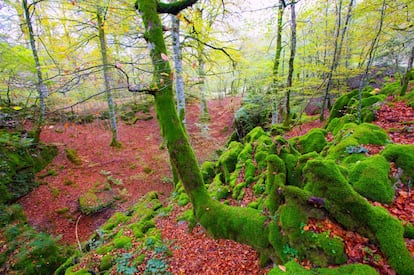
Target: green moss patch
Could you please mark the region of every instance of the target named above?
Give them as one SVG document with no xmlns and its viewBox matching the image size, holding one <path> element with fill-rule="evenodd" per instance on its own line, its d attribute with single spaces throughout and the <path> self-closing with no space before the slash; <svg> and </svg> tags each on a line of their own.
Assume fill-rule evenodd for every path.
<svg viewBox="0 0 414 275">
<path fill-rule="evenodd" d="M 395 162 L 396 166 L 402 169 L 405 177 L 404 181 L 408 183 L 408 178 L 414 179 L 414 145 L 393 144 L 389 144 L 384 149 L 381 154 L 389 161 Z"/>
<path fill-rule="evenodd" d="M 390 164 L 386 161 L 384 157 L 377 155 L 356 163 L 350 172 L 349 179 L 350 182 L 353 186 L 356 191 L 368 199 L 388 204 L 392 203 L 394 198 L 395 192 L 390 181 L 388 177 L 390 169 Z"/>
</svg>

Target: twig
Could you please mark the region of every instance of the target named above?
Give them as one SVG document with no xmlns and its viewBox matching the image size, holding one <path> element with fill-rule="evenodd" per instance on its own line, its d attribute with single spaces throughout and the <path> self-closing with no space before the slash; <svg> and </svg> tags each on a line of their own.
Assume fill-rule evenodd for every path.
<svg viewBox="0 0 414 275">
<path fill-rule="evenodd" d="M 75 227 L 75 232 L 76 240 L 78 244 L 80 252 L 83 252 L 82 249 L 78 234 L 78 225 L 80 220 L 82 216 L 81 214 L 77 219 Z"/>
</svg>

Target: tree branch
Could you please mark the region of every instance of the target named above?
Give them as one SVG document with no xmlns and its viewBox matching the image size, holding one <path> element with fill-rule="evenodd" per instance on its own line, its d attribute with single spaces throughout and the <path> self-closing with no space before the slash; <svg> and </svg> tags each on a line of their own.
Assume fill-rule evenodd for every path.
<svg viewBox="0 0 414 275">
<path fill-rule="evenodd" d="M 167 3 L 159 2 L 157 0 L 157 11 L 160 13 L 167 13 L 171 14 L 176 15 L 181 11 L 186 8 L 191 6 L 197 2 L 199 0 L 186 0 L 182 1 L 178 0 L 180 1 L 175 1 L 171 3 Z"/>
</svg>

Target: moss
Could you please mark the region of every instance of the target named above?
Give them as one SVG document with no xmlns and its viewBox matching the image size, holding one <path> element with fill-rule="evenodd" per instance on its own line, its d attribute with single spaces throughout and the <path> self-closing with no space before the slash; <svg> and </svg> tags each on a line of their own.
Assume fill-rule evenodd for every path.
<svg viewBox="0 0 414 275">
<path fill-rule="evenodd" d="M 130 237 L 126 236 L 121 236 L 117 238 L 113 239 L 114 247 L 119 249 L 122 248 L 131 248 L 132 246 L 132 239 Z"/>
<path fill-rule="evenodd" d="M 96 250 L 96 253 L 100 255 L 104 255 L 108 253 L 109 253 L 115 249 L 113 243 L 109 243 L 104 245 L 99 246 Z"/>
<path fill-rule="evenodd" d="M 101 227 L 102 230 L 106 230 L 107 231 L 111 230 L 116 227 L 120 224 L 127 222 L 129 219 L 130 221 L 130 217 L 126 216 L 125 213 L 121 212 L 116 212 L 116 213 L 112 215 L 108 221 L 103 225 Z"/>
<path fill-rule="evenodd" d="M 98 197 L 96 193 L 91 190 L 81 195 L 78 200 L 79 202 L 80 209 L 83 214 L 88 215 L 96 213 L 112 205 L 114 201 L 114 198 L 105 196 L 102 199 Z"/>
<path fill-rule="evenodd" d="M 246 185 L 247 186 L 254 181 L 254 180 L 256 173 L 256 167 L 252 160 L 251 159 L 247 159 L 249 160 L 246 160 L 245 165 L 244 174 Z"/>
<path fill-rule="evenodd" d="M 297 245 L 298 240 L 299 242 L 301 232 L 300 229 L 302 225 L 307 223 L 308 217 L 307 213 L 301 206 L 293 202 L 289 202 L 279 208 L 279 219 L 281 228 L 287 235 L 292 246 L 293 245 Z"/>
<path fill-rule="evenodd" d="M 342 128 L 340 134 L 335 135 L 335 140 L 344 140 L 351 137 L 358 141 L 360 145 L 361 144 L 367 144 L 384 145 L 390 142 L 389 138 L 386 132 L 380 127 L 376 125 L 368 123 L 363 123 L 359 125 L 352 123 L 346 123 Z"/>
<path fill-rule="evenodd" d="M 390 162 L 395 162 L 396 166 L 403 169 L 403 175 L 406 177 L 405 180 L 408 181 L 407 177 L 408 178 L 414 179 L 414 145 L 394 144 L 390 144 L 385 147 L 381 154 Z"/>
<path fill-rule="evenodd" d="M 330 121 L 328 125 L 327 123 L 326 130 L 329 132 L 333 132 L 331 133 L 335 136 L 342 128 L 345 124 L 356 121 L 356 119 L 354 115 L 350 114 L 347 114 L 339 118 L 335 118 Z"/>
<path fill-rule="evenodd" d="M 113 255 L 108 254 L 106 255 L 104 255 L 101 259 L 100 267 L 99 270 L 102 271 L 108 270 L 112 267 L 114 260 L 112 256 Z"/>
<path fill-rule="evenodd" d="M 295 137 L 290 140 L 290 144 L 296 145 L 296 147 L 300 153 L 305 154 L 309 153 L 314 151 L 318 153 L 322 151 L 322 149 L 326 146 L 327 142 L 325 138 L 326 132 L 327 131 L 319 128 L 314 128 L 304 135 L 300 137 Z"/>
<path fill-rule="evenodd" d="M 395 192 L 388 177 L 390 169 L 390 165 L 385 159 L 385 158 L 379 155 L 376 155 L 359 162 L 351 169 L 349 177 L 349 181 L 357 192 L 367 198 L 371 200 L 377 201 L 382 203 L 389 204 L 393 201 Z"/>
<path fill-rule="evenodd" d="M 206 228 L 209 234 L 216 238 L 220 238 L 231 239 L 243 243 L 251 245 L 255 249 L 261 252 L 264 252 L 268 255 L 275 253 L 269 249 L 268 233 L 269 234 L 267 226 L 265 226 L 266 218 L 257 210 L 250 208 L 233 207 L 221 204 L 219 202 L 212 200 L 198 200 L 196 207 L 196 215 L 201 225 Z"/>
<path fill-rule="evenodd" d="M 271 275 L 344 275 L 342 274 L 350 275 L 362 275 L 360 274 L 369 275 L 378 275 L 377 271 L 372 267 L 368 265 L 360 264 L 350 264 L 332 268 L 320 268 L 308 269 L 302 266 L 294 260 L 288 262 L 282 266 L 277 266 L 270 270 L 268 274 Z"/>
<path fill-rule="evenodd" d="M 414 274 L 414 262 L 411 257 L 410 253 L 405 246 L 403 238 L 404 229 L 401 223 L 396 219 L 389 215 L 387 211 L 379 207 L 372 206 L 362 197 L 352 189 L 339 170 L 333 161 L 322 161 L 310 160 L 305 167 L 307 183 L 304 189 L 318 197 L 325 198 L 325 203 L 324 207 L 329 211 L 334 218 L 349 230 L 357 231 L 369 238 L 378 242 L 381 250 L 387 258 L 392 267 L 396 270 L 398 274 Z"/>
<path fill-rule="evenodd" d="M 386 96 L 385 94 L 382 94 L 378 95 L 373 95 L 366 98 L 363 98 L 361 102 L 362 104 L 362 108 L 368 107 L 373 105 L 378 102 L 381 102 L 385 100 Z"/>
<path fill-rule="evenodd" d="M 72 271 L 78 266 L 73 266 L 75 267 L 68 268 L 65 273 L 65 275 L 91 275 L 93 274 L 86 269 L 80 269 L 76 271 Z"/>
<path fill-rule="evenodd" d="M 76 150 L 69 148 L 65 148 L 66 157 L 67 157 L 69 161 L 76 165 L 81 165 L 82 163 L 81 159 L 80 159 Z"/>
<path fill-rule="evenodd" d="M 246 143 L 250 143 L 254 142 L 254 141 L 259 139 L 261 136 L 265 135 L 265 136 L 267 135 L 263 129 L 262 127 L 258 126 L 253 129 L 246 135 L 245 139 Z"/>
<path fill-rule="evenodd" d="M 303 169 L 306 164 L 308 160 L 315 159 L 320 159 L 319 154 L 314 151 L 309 153 L 308 153 L 298 157 L 297 160 L 296 165 L 292 168 L 291 173 L 291 177 L 288 178 L 288 181 L 289 185 L 297 186 L 302 188 L 304 184 L 303 179 Z"/>
<path fill-rule="evenodd" d="M 218 166 L 220 169 L 224 177 L 224 181 L 229 184 L 230 179 L 230 175 L 234 170 L 236 166 L 238 158 L 239 153 L 243 150 L 243 146 L 241 143 L 237 142 L 231 142 L 228 149 L 225 151 L 223 153 L 220 157 L 218 161 Z"/>
<path fill-rule="evenodd" d="M 187 205 L 190 201 L 189 196 L 185 193 L 180 193 L 178 197 L 178 199 L 177 203 L 179 206 L 183 206 Z"/>
<path fill-rule="evenodd" d="M 390 95 L 395 95 L 399 93 L 401 89 L 401 86 L 399 81 L 395 81 L 397 82 L 389 83 L 385 83 L 381 91 L 383 94 Z"/>
<path fill-rule="evenodd" d="M 334 104 L 331 110 L 329 117 L 327 121 L 327 125 L 335 118 L 341 117 L 347 113 L 350 113 L 348 106 L 351 105 L 355 98 L 358 94 L 358 90 L 353 90 L 353 91 L 342 96 L 337 99 Z"/>
<path fill-rule="evenodd" d="M 191 232 L 195 226 L 196 226 L 197 222 L 194 216 L 194 213 L 192 209 L 188 209 L 190 210 L 187 210 L 182 213 L 177 217 L 177 221 L 186 221 L 188 225 L 189 231 Z"/>
<path fill-rule="evenodd" d="M 210 161 L 206 161 L 202 164 L 201 169 L 201 173 L 203 177 L 204 183 L 210 183 L 213 178 L 214 178 L 215 174 L 215 163 Z"/>
<path fill-rule="evenodd" d="M 242 162 L 247 161 L 245 160 L 250 159 L 252 158 L 253 148 L 252 143 L 245 143 L 243 148 L 240 152 L 238 156 L 238 160 Z"/>
<path fill-rule="evenodd" d="M 260 151 L 255 154 L 254 158 L 257 164 L 257 168 L 260 170 L 264 170 L 267 166 L 267 161 L 266 159 L 269 153 L 268 152 Z"/>
<path fill-rule="evenodd" d="M 404 225 L 404 237 L 407 238 L 414 239 L 414 226 L 410 223 L 408 223 Z"/>
<path fill-rule="evenodd" d="M 281 159 L 276 155 L 272 154 L 267 157 L 268 167 L 267 171 L 266 188 L 266 193 L 269 195 L 265 202 L 265 205 L 272 215 L 275 213 L 279 206 L 282 201 L 283 197 L 279 193 L 279 188 L 285 185 L 286 174 L 286 170 L 285 165 L 282 159 Z"/>
<path fill-rule="evenodd" d="M 224 199 L 228 197 L 230 193 L 229 187 L 225 185 L 221 182 L 221 174 L 217 174 L 212 183 L 209 185 L 208 190 L 210 194 L 211 197 L 217 200 Z"/>
<path fill-rule="evenodd" d="M 262 152 L 273 153 L 274 151 L 274 146 L 273 141 L 269 136 L 268 134 L 263 134 L 265 135 L 261 135 L 257 140 L 255 140 L 253 144 L 255 144 L 255 152 L 257 153 Z"/>
<path fill-rule="evenodd" d="M 244 188 L 246 187 L 246 183 L 244 182 L 242 182 L 238 184 L 233 188 L 233 192 L 232 195 L 233 199 L 237 200 L 241 200 L 243 198 L 244 194 Z"/>
</svg>

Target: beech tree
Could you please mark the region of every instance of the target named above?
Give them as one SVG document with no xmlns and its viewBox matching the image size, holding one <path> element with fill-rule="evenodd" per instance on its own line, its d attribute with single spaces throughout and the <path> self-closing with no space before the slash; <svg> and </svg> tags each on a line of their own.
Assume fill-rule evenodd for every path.
<svg viewBox="0 0 414 275">
<path fill-rule="evenodd" d="M 105 32 L 106 24 L 105 26 L 106 18 L 106 10 L 104 6 L 96 5 L 96 14 L 99 42 L 102 60 L 105 92 L 107 100 L 109 114 L 110 126 L 112 133 L 112 139 L 110 145 L 112 146 L 119 147 L 118 134 L 117 123 L 116 119 L 115 106 L 113 99 L 111 88 L 110 70 L 109 65 L 107 50 L 107 45 Z"/>
<path fill-rule="evenodd" d="M 37 81 L 36 88 L 39 96 L 40 108 L 40 112 L 39 116 L 37 120 L 37 125 L 35 131 L 35 139 L 38 140 L 40 135 L 41 127 L 42 126 L 44 117 L 46 112 L 45 99 L 48 95 L 48 90 L 44 83 L 39 56 L 36 44 L 34 31 L 30 9 L 35 3 L 29 5 L 27 0 L 23 0 L 22 2 L 25 21 L 28 32 L 29 40 L 35 64 L 36 69 Z"/>
<path fill-rule="evenodd" d="M 414 270 L 414 263 L 403 241 L 404 229 L 402 224 L 379 207 L 372 206 L 360 195 L 355 192 L 347 181 L 334 161 L 320 159 L 312 155 L 308 160 L 303 171 L 307 184 L 305 189 L 287 183 L 287 168 L 287 154 L 295 158 L 295 153 L 282 138 L 268 139 L 279 148 L 280 156 L 275 153 L 266 156 L 267 168 L 266 191 L 268 195 L 265 204 L 266 208 L 262 211 L 248 207 L 234 207 L 223 204 L 211 197 L 207 191 L 198 164 L 184 128 L 179 118 L 175 107 L 171 69 L 168 60 L 159 13 L 178 14 L 181 10 L 194 4 L 196 0 L 179 1 L 170 3 L 163 3 L 156 0 L 136 0 L 136 6 L 142 17 L 145 28 L 145 34 L 153 67 L 153 79 L 151 91 L 154 96 L 157 118 L 168 149 L 171 164 L 175 170 L 192 204 L 195 217 L 211 236 L 218 238 L 232 239 L 242 243 L 248 244 L 261 253 L 263 259 L 270 258 L 274 263 L 285 264 L 289 259 L 284 251 L 284 247 L 301 243 L 301 223 L 306 222 L 314 207 L 323 209 L 337 220 L 346 228 L 353 231 L 357 230 L 368 236 L 378 243 L 391 264 L 399 274 L 412 274 Z M 336 249 L 341 249 L 335 240 L 325 236 L 319 236 L 310 232 L 308 252 L 310 256 L 313 250 L 319 258 L 322 253 L 333 262 L 343 263 L 344 259 Z M 221 158 L 226 179 L 229 172 L 225 167 L 231 165 L 232 151 L 241 152 L 240 144 L 236 142 L 230 144 L 229 152 Z M 264 141 L 263 130 L 256 128 L 246 138 L 251 141 L 262 136 Z M 334 247 L 322 248 L 324 242 L 329 240 Z M 304 237 L 309 235 L 302 233 Z"/>
</svg>

